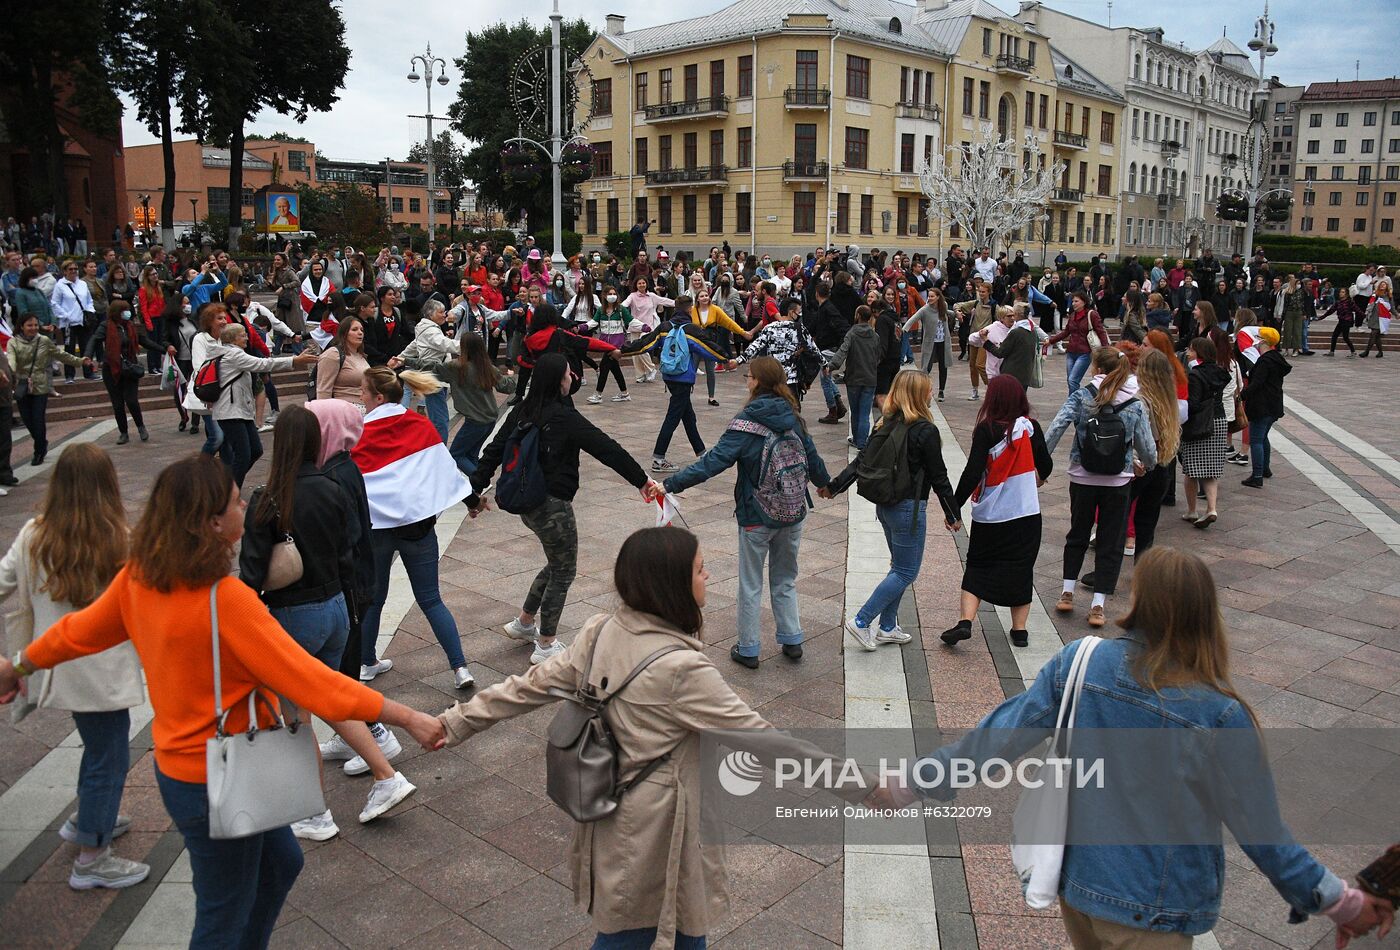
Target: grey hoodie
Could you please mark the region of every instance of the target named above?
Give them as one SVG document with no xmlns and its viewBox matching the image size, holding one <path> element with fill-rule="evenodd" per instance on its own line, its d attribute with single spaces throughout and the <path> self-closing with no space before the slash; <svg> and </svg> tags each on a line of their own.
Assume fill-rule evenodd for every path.
<svg viewBox="0 0 1400 950">
<path fill-rule="evenodd" d="M 829 363 L 833 370 L 845 365 L 845 382 L 847 386 L 875 386 L 877 370 L 883 349 L 878 332 L 869 323 L 858 323 L 849 330 Z"/>
</svg>

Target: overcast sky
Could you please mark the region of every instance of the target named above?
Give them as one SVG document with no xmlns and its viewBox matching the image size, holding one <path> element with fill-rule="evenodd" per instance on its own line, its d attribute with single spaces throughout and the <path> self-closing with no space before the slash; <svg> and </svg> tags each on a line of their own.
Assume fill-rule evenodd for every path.
<svg viewBox="0 0 1400 950">
<path fill-rule="evenodd" d="M 434 41 L 433 53 L 449 60 L 447 87 L 434 85 L 433 113 L 444 116 L 456 92 L 458 75 L 450 60 L 462 54 L 468 29 L 499 21 L 527 17 L 547 26 L 550 0 L 419 0 L 409 15 L 401 5 L 365 0 L 342 0 L 352 57 L 345 90 L 333 112 L 313 115 L 302 125 L 275 113 L 264 113 L 248 130 L 266 135 L 280 130 L 310 138 L 327 158 L 369 161 L 403 157 L 413 142 L 424 139 L 424 120 L 405 117 L 425 112 L 424 86 L 406 81 L 410 57 Z M 1394 74 L 1393 30 L 1366 28 L 1394 22 L 1394 0 L 1346 0 L 1343 16 L 1328 17 L 1317 0 L 1273 0 L 1269 7 L 1277 24 L 1276 41 L 1281 51 L 1269 60 L 1269 72 L 1292 84 L 1355 78 L 1359 58 L 1361 78 L 1382 78 Z M 1220 37 L 1223 29 L 1244 49 L 1264 0 L 1225 4 L 1217 0 L 1178 0 L 1170 5 L 1170 18 L 1157 0 L 1114 0 L 1112 15 L 1114 25 L 1165 26 L 1167 39 L 1199 49 Z M 629 30 L 676 20 L 675 7 L 650 0 L 603 0 L 599 3 L 561 0 L 564 16 L 588 15 L 601 31 L 605 12 L 624 14 Z M 1048 5 L 1083 18 L 1106 22 L 1108 10 L 1106 0 L 1046 0 Z M 158 141 L 137 120 L 129 107 L 123 122 L 125 142 L 132 146 Z M 695 16 L 723 8 L 729 0 L 692 0 L 686 5 Z M 1015 0 L 994 0 L 1004 10 L 1015 12 Z M 504 104 L 482 103 L 481 108 L 499 108 Z"/>
</svg>

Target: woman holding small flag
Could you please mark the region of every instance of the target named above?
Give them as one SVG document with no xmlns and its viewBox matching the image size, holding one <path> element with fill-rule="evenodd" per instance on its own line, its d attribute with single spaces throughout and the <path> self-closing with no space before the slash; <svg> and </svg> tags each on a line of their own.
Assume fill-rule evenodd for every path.
<svg viewBox="0 0 1400 950">
<path fill-rule="evenodd" d="M 386 367 L 374 367 L 363 372 L 362 395 L 366 411 L 363 434 L 350 454 L 364 478 L 369 505 L 375 577 L 373 597 L 362 618 L 361 681 L 368 682 L 392 668 L 392 661 L 376 659 L 379 620 L 387 597 L 392 556 L 397 552 L 410 581 L 411 588 L 452 668 L 455 688 L 466 689 L 475 683 L 463 654 L 457 624 L 441 598 L 438 582 L 439 548 L 434 526 L 440 513 L 468 496 L 470 489 L 431 422 L 401 405 L 405 383 L 421 395 L 441 384 L 426 374 L 408 372 L 401 378 Z"/>
</svg>

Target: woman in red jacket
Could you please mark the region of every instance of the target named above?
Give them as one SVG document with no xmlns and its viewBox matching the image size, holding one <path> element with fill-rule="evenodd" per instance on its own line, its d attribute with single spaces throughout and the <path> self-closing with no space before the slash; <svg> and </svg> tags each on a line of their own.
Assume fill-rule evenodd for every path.
<svg viewBox="0 0 1400 950">
<path fill-rule="evenodd" d="M 559 316 L 555 307 L 541 302 L 532 312 L 523 351 L 518 359 L 521 369 L 517 390 L 523 396 L 536 361 L 547 352 L 559 352 L 565 355 L 574 374 L 574 379 L 570 394 L 577 392 L 582 384 L 582 369 L 585 362 L 597 370 L 597 365 L 585 356 L 588 352 L 602 352 L 606 358 L 617 359 L 618 348 L 600 339 L 580 336 L 563 329 L 559 324 Z"/>
</svg>

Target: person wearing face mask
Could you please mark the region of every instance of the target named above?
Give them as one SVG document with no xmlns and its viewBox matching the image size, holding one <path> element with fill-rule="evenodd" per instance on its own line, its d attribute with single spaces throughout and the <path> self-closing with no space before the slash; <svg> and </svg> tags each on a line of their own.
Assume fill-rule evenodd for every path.
<svg viewBox="0 0 1400 950">
<path fill-rule="evenodd" d="M 86 358 L 95 359 L 102 365 L 104 385 L 111 401 L 119 432 L 118 445 L 127 444 L 129 440 L 126 412 L 129 411 L 142 441 L 148 441 L 149 435 L 145 427 L 139 399 L 139 384 L 146 371 L 138 361 L 138 349 L 143 348 L 151 352 L 175 357 L 177 352 L 174 346 L 163 348 L 148 337 L 142 324 L 133 320 L 131 304 L 123 299 L 110 304 L 107 314 L 89 340 L 84 352 Z"/>
<path fill-rule="evenodd" d="M 562 312 L 569 302 L 570 296 L 567 290 L 565 276 L 560 273 L 555 273 L 551 278 L 545 294 L 545 301 L 556 309 Z"/>
<path fill-rule="evenodd" d="M 617 289 L 607 286 L 596 318 L 598 339 L 620 349 L 627 344 L 628 328 L 632 321 L 631 311 L 621 303 Z M 596 391 L 588 397 L 588 402 L 595 405 L 602 402 L 607 379 L 611 375 L 616 381 L 619 392 L 610 399 L 614 402 L 628 402 L 631 398 L 618 360 L 604 360 L 599 369 Z"/>
<path fill-rule="evenodd" d="M 896 275 L 895 287 L 897 294 L 894 318 L 902 325 L 924 306 L 925 300 L 922 294 L 910 284 L 904 272 L 900 271 Z M 901 365 L 913 364 L 913 334 L 904 333 L 900 338 Z"/>
<path fill-rule="evenodd" d="M 696 294 L 695 325 L 704 331 L 713 349 L 725 359 L 730 351 L 729 341 L 736 336 L 749 341 L 754 335 L 753 331 L 746 331 L 721 307 L 715 304 L 711 294 L 702 284 Z M 715 397 L 716 389 L 716 373 L 724 371 L 722 364 L 704 361 L 709 405 L 716 408 L 719 404 Z"/>
</svg>

